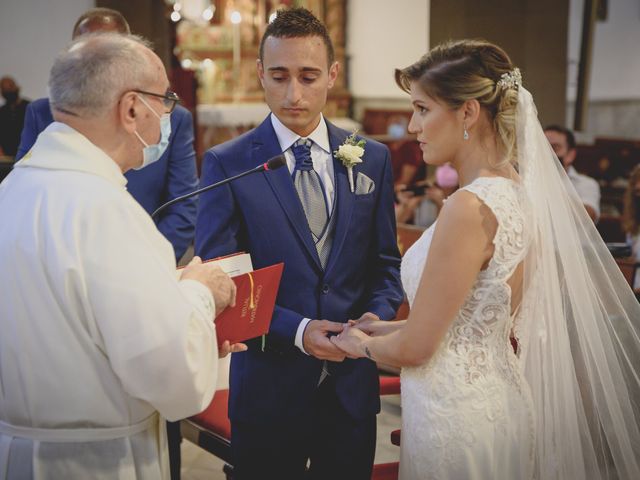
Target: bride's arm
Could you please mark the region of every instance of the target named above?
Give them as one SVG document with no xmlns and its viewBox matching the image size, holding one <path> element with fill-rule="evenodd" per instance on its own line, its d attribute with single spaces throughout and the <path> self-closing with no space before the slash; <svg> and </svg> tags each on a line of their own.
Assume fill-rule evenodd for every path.
<svg viewBox="0 0 640 480">
<path fill-rule="evenodd" d="M 398 366 L 416 366 L 426 363 L 435 352 L 470 291 L 480 271 L 493 254 L 493 240 L 497 227 L 497 221 L 487 206 L 473 194 L 466 191 L 460 191 L 449 199 L 443 208 L 436 225 L 427 260 L 410 314 L 403 328 L 382 337 L 370 337 L 352 327 L 348 327 L 338 336 L 332 338 L 336 345 L 355 357 L 367 356 L 375 361 Z"/>
</svg>

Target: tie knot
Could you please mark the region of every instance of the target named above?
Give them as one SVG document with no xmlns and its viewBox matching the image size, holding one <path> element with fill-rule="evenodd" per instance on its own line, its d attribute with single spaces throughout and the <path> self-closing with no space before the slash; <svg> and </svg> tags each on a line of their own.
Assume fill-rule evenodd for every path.
<svg viewBox="0 0 640 480">
<path fill-rule="evenodd" d="M 313 163 L 311 157 L 311 147 L 313 142 L 308 139 L 300 138 L 291 148 L 293 153 L 296 161 L 295 169 L 297 170 L 308 171 L 313 170 Z"/>
</svg>

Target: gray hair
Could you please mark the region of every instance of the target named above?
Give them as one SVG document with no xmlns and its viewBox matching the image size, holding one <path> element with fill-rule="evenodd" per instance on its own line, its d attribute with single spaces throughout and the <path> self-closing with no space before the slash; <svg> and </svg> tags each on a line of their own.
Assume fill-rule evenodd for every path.
<svg viewBox="0 0 640 480">
<path fill-rule="evenodd" d="M 51 109 L 87 117 L 99 117 L 104 115 L 118 100 L 122 94 L 129 90 L 142 89 L 154 80 L 154 73 L 149 63 L 149 59 L 139 46 L 149 47 L 148 41 L 137 36 L 112 33 L 97 33 L 82 36 L 69 44 L 65 50 L 58 55 L 51 70 L 48 84 Z"/>
</svg>

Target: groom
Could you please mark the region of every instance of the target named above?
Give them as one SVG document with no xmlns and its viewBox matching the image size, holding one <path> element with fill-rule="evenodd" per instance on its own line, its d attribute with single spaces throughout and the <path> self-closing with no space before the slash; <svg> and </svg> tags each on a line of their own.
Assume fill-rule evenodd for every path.
<svg viewBox="0 0 640 480">
<path fill-rule="evenodd" d="M 368 139 L 361 161 L 353 170 L 353 190 L 345 167 L 334 154 L 350 135 L 325 120 L 321 113 L 329 91 L 336 79 L 339 67 L 325 26 L 306 9 L 282 10 L 267 28 L 261 42 L 258 73 L 271 113 L 258 128 L 208 151 L 204 157 L 202 182 L 204 186 L 254 167 L 283 152 L 289 168 L 249 176 L 202 195 L 196 223 L 195 253 L 207 259 L 240 251 L 250 252 L 255 269 L 284 261 L 285 267 L 269 332 L 263 345 L 261 339 L 248 342 L 249 351 L 232 356 L 229 408 L 236 479 L 279 478 L 301 479 L 310 459 L 309 479 L 370 479 L 376 440 L 376 413 L 380 410 L 376 364 L 366 359 L 350 360 L 327 337 L 341 331 L 345 321 L 362 317 L 392 319 L 403 297 L 399 276 L 400 257 L 397 248 L 389 151 L 382 145 Z"/>
</svg>

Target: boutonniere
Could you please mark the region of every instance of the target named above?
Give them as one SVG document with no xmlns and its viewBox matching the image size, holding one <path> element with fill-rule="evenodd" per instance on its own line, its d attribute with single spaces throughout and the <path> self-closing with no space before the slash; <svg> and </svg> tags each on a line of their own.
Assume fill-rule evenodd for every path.
<svg viewBox="0 0 640 480">
<path fill-rule="evenodd" d="M 340 160 L 347 169 L 351 193 L 355 192 L 354 191 L 353 167 L 363 162 L 362 157 L 364 153 L 364 147 L 367 141 L 363 139 L 358 140 L 356 137 L 357 131 L 346 138 L 343 144 L 339 146 L 338 150 L 333 152 L 336 158 Z"/>
</svg>

